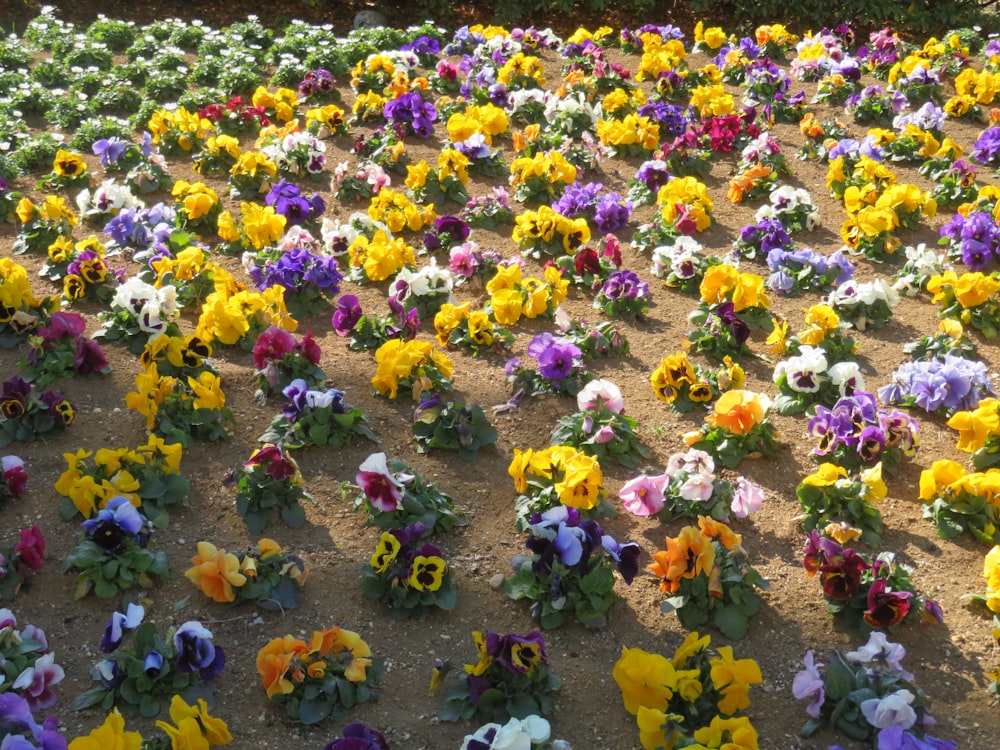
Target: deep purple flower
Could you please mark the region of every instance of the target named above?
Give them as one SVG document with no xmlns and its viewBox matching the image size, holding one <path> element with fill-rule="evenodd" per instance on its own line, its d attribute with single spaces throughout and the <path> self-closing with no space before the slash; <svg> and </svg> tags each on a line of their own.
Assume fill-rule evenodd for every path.
<svg viewBox="0 0 1000 750">
<path fill-rule="evenodd" d="M 627 585 L 631 585 L 639 570 L 638 561 L 641 554 L 641 549 L 637 543 L 633 542 L 619 543 L 609 535 L 603 534 L 601 541 L 602 545 L 616 563 L 620 574 Z"/>
<path fill-rule="evenodd" d="M 643 163 L 637 172 L 635 179 L 643 183 L 649 191 L 655 193 L 671 179 L 666 162 L 661 160 L 651 160 Z"/>
<path fill-rule="evenodd" d="M 225 666 L 226 660 L 223 650 L 212 642 L 212 633 L 197 621 L 189 621 L 181 626 L 174 635 L 173 643 L 177 652 L 176 670 L 180 672 L 198 672 L 203 680 L 210 680 L 219 674 Z"/>
<path fill-rule="evenodd" d="M 622 200 L 617 193 L 613 192 L 600 197 L 594 210 L 594 224 L 601 233 L 609 233 L 614 232 L 626 226 L 631 216 L 632 208 L 631 202 Z"/>
<path fill-rule="evenodd" d="M 389 746 L 382 733 L 359 722 L 353 722 L 346 725 L 343 730 L 343 738 L 335 739 L 326 745 L 324 750 L 389 750 Z"/>
<path fill-rule="evenodd" d="M 336 302 L 336 308 L 331 321 L 333 329 L 339 336 L 345 337 L 351 333 L 362 317 L 362 309 L 357 296 L 352 294 L 339 296 Z"/>
<path fill-rule="evenodd" d="M 142 620 L 146 615 L 146 610 L 139 604 L 129 604 L 124 613 L 116 612 L 112 614 L 108 624 L 104 626 L 104 633 L 101 637 L 101 652 L 109 654 L 120 646 L 125 634 L 134 630 L 142 624 Z"/>
<path fill-rule="evenodd" d="M 87 536 L 100 547 L 110 554 L 116 554 L 122 551 L 129 539 L 135 539 L 142 545 L 148 535 L 148 521 L 128 499 L 122 496 L 115 496 L 106 503 L 105 507 L 99 510 L 95 516 L 82 522 L 82 526 Z"/>
</svg>

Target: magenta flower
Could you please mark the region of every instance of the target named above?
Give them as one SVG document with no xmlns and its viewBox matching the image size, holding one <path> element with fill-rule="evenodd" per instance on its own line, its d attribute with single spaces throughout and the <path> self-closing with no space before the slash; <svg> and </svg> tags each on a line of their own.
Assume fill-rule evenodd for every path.
<svg viewBox="0 0 1000 750">
<path fill-rule="evenodd" d="M 291 333 L 277 326 L 273 325 L 259 335 L 253 349 L 254 367 L 258 370 L 264 370 L 270 361 L 279 361 L 296 350 L 296 342 Z"/>
<path fill-rule="evenodd" d="M 665 507 L 665 490 L 670 481 L 669 475 L 663 474 L 656 476 L 641 475 L 625 483 L 619 492 L 619 496 L 626 510 L 638 516 L 652 516 L 657 514 Z"/>
<path fill-rule="evenodd" d="M 381 452 L 371 455 L 362 463 L 356 476 L 356 482 L 373 506 L 379 510 L 385 512 L 395 511 L 402 499 L 402 485 L 388 468 L 386 454 Z"/>
<path fill-rule="evenodd" d="M 30 528 L 21 530 L 19 540 L 13 549 L 14 553 L 27 568 L 34 571 L 41 570 L 44 564 L 45 540 L 40 529 L 36 524 Z"/>
<path fill-rule="evenodd" d="M 26 487 L 28 477 L 24 469 L 24 463 L 22 459 L 16 456 L 10 455 L 2 457 L 2 481 L 6 486 L 6 494 L 15 498 L 23 494 Z"/>
</svg>

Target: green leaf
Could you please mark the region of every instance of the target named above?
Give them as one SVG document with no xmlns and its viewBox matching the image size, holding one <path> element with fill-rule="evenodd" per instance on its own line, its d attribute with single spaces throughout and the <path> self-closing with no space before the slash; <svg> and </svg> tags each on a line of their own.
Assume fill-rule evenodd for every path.
<svg viewBox="0 0 1000 750">
<path fill-rule="evenodd" d="M 318 723 L 330 715 L 332 705 L 329 700 L 315 700 L 304 700 L 299 703 L 299 719 L 303 724 L 310 725 Z"/>
<path fill-rule="evenodd" d="M 729 606 L 724 606 L 715 610 L 714 619 L 714 623 L 724 635 L 734 640 L 738 640 L 743 638 L 747 634 L 749 626 L 749 619 L 747 615 L 737 607 Z"/>
</svg>

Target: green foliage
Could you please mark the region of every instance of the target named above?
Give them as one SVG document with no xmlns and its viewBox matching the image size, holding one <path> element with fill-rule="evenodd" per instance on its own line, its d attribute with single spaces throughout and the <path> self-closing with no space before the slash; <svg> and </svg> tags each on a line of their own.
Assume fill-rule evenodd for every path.
<svg viewBox="0 0 1000 750">
<path fill-rule="evenodd" d="M 780 19 L 790 30 L 797 31 L 830 27 L 846 22 L 862 33 L 888 26 L 900 32 L 915 35 L 933 33 L 941 29 L 974 24 L 983 20 L 979 0 L 950 0 L 943 2 L 936 0 L 804 0 L 793 5 L 777 0 L 691 0 L 690 7 L 697 17 L 707 17 L 722 22 L 726 31 L 736 31 L 730 27 L 736 18 L 746 30 Z"/>
</svg>

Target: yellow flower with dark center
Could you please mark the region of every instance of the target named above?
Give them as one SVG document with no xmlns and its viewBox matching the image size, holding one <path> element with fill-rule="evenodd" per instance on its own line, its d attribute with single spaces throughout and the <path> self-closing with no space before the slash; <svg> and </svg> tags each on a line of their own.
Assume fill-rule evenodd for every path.
<svg viewBox="0 0 1000 750">
<path fill-rule="evenodd" d="M 600 494 L 602 489 L 603 473 L 596 457 L 579 452 L 563 465 L 563 479 L 555 484 L 554 488 L 562 504 L 584 510 L 588 510 L 597 506 L 600 501 Z"/>
<path fill-rule="evenodd" d="M 384 573 L 396 558 L 401 548 L 401 543 L 395 536 L 388 532 L 383 532 L 380 537 L 378 545 L 374 553 L 370 559 L 370 564 L 376 573 Z"/>
<path fill-rule="evenodd" d="M 61 149 L 59 149 L 55 156 L 53 164 L 53 171 L 56 176 L 61 177 L 79 177 L 85 175 L 87 171 L 87 166 L 81 155 Z"/>
<path fill-rule="evenodd" d="M 448 569 L 445 560 L 438 556 L 426 556 L 418 555 L 414 559 L 410 567 L 407 585 L 411 588 L 418 591 L 436 591 L 440 589 Z"/>
<path fill-rule="evenodd" d="M 86 295 L 87 286 L 85 280 L 80 275 L 74 274 L 67 274 L 63 279 L 63 295 L 67 300 L 74 301 L 81 299 Z"/>
<path fill-rule="evenodd" d="M 469 336 L 478 346 L 492 346 L 495 336 L 495 330 L 492 322 L 487 314 L 481 310 L 472 312 L 468 317 L 467 321 Z"/>
</svg>

